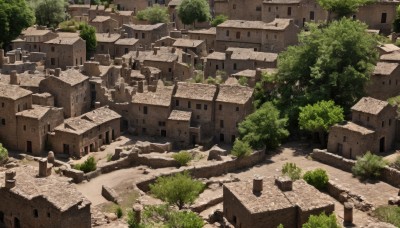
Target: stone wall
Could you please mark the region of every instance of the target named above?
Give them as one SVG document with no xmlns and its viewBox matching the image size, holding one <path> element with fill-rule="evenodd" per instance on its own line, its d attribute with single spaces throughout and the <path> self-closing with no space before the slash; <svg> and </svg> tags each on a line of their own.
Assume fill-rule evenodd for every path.
<svg viewBox="0 0 400 228">
<path fill-rule="evenodd" d="M 381 175 L 381 180 L 394 186 L 395 187 L 400 187 L 400 171 L 390 167 L 385 167 L 382 172 Z"/>
</svg>

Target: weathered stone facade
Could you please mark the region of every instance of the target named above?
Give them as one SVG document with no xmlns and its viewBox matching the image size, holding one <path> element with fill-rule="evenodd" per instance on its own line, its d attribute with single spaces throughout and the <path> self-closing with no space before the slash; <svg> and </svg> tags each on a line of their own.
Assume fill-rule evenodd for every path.
<svg viewBox="0 0 400 228">
<path fill-rule="evenodd" d="M 75 66 L 82 65 L 86 59 L 86 41 L 78 37 L 66 38 L 68 37 L 59 37 L 46 42 L 42 45 L 44 45 L 43 49 L 46 54 L 46 59 L 45 64 L 46 68 L 60 68 L 64 70 L 69 66 Z"/>
</svg>

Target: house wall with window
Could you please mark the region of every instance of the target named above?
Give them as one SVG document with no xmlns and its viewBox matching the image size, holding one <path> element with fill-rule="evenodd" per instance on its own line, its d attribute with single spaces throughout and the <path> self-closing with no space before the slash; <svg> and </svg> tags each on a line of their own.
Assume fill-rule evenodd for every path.
<svg viewBox="0 0 400 228">
<path fill-rule="evenodd" d="M 263 0 L 245 0 L 247 1 L 239 0 L 222 0 L 218 1 L 214 1 L 214 15 L 218 15 L 222 14 L 228 16 L 229 19 L 234 20 L 261 20 L 262 4 Z"/>
</svg>

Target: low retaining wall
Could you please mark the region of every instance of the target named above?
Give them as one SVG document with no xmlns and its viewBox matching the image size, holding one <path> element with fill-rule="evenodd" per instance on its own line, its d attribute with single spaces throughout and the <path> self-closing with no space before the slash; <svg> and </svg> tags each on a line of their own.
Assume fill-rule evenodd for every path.
<svg viewBox="0 0 400 228">
<path fill-rule="evenodd" d="M 347 159 L 335 154 L 330 153 L 324 150 L 322 150 L 314 149 L 312 155 L 311 153 L 311 157 L 315 160 L 320 162 L 337 168 L 347 172 L 352 172 L 351 168 L 355 165 L 356 161 L 355 160 Z M 395 187 L 400 187 L 400 171 L 393 168 L 387 166 L 383 169 L 381 173 L 380 180 L 381 180 Z"/>
<path fill-rule="evenodd" d="M 365 198 L 362 196 L 355 194 L 348 189 L 338 184 L 331 180 L 330 179 L 327 186 L 327 190 L 328 194 L 343 204 L 345 202 L 349 202 L 353 203 L 355 208 L 357 208 L 357 209 L 365 212 L 373 210 L 374 206 L 372 203 L 367 202 Z"/>
</svg>

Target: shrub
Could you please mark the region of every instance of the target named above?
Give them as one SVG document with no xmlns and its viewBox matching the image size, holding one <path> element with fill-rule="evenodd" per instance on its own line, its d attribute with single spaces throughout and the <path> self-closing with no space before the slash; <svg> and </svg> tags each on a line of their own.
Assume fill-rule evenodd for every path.
<svg viewBox="0 0 400 228">
<path fill-rule="evenodd" d="M 249 143 L 238 139 L 236 140 L 235 140 L 231 154 L 239 158 L 251 155 L 252 151 L 252 149 L 249 144 Z"/>
<path fill-rule="evenodd" d="M 0 142 L 0 164 L 1 164 L 8 160 L 8 151 L 5 147 L 4 148 Z"/>
<path fill-rule="evenodd" d="M 204 221 L 195 213 L 191 211 L 183 211 L 181 212 L 175 212 L 171 213 L 169 220 L 166 225 L 169 227 L 190 228 L 202 228 L 204 225 Z"/>
<path fill-rule="evenodd" d="M 329 178 L 325 170 L 319 168 L 311 171 L 308 171 L 304 174 L 303 179 L 309 184 L 320 190 L 325 190 L 327 186 L 329 179 Z"/>
<path fill-rule="evenodd" d="M 85 173 L 87 173 L 96 170 L 97 166 L 97 162 L 96 162 L 94 157 L 92 156 L 90 156 L 86 161 L 81 164 L 77 164 L 72 168 L 83 171 Z"/>
<path fill-rule="evenodd" d="M 315 215 L 311 215 L 307 223 L 303 224 L 302 228 L 340 228 L 340 227 L 337 223 L 336 217 L 333 213 L 329 216 L 323 213 L 321 213 L 321 214 L 317 216 Z"/>
<path fill-rule="evenodd" d="M 294 181 L 295 180 L 299 180 L 301 177 L 302 169 L 299 167 L 294 163 L 285 163 L 282 168 L 282 173 L 290 178 Z"/>
<path fill-rule="evenodd" d="M 108 153 L 106 157 L 107 162 L 110 162 L 112 159 L 113 155 L 110 153 Z"/>
<path fill-rule="evenodd" d="M 248 86 L 248 78 L 242 76 L 242 77 L 239 78 L 238 83 L 243 86 Z"/>
<path fill-rule="evenodd" d="M 375 155 L 370 152 L 368 152 L 362 157 L 357 157 L 357 161 L 355 165 L 352 169 L 353 175 L 364 179 L 372 178 L 376 178 L 380 176 L 381 172 L 381 171 L 386 165 L 386 164 L 382 157 Z"/>
<path fill-rule="evenodd" d="M 193 158 L 190 152 L 186 151 L 179 151 L 181 152 L 174 154 L 172 157 L 181 165 L 179 166 L 184 166 L 188 165 L 188 164 Z"/>
<path fill-rule="evenodd" d="M 118 205 L 115 209 L 115 213 L 119 219 L 120 218 L 123 216 L 123 211 L 121 207 L 119 206 Z"/>
<path fill-rule="evenodd" d="M 399 170 L 400 170 L 400 155 L 398 156 L 397 156 L 396 160 L 392 163 L 390 165 L 391 167 L 396 169 Z"/>
<path fill-rule="evenodd" d="M 373 215 L 377 217 L 381 221 L 390 223 L 396 226 L 396 227 L 400 227 L 400 207 L 396 206 L 379 206 L 373 213 Z"/>
<path fill-rule="evenodd" d="M 146 226 L 141 223 L 135 220 L 135 218 L 134 214 L 132 210 L 129 210 L 127 214 L 127 221 L 126 219 L 128 226 L 128 228 L 146 228 L 144 227 Z"/>
<path fill-rule="evenodd" d="M 222 14 L 217 16 L 211 21 L 211 26 L 214 27 L 215 27 L 224 22 L 228 19 L 228 17 Z"/>
</svg>

